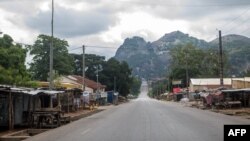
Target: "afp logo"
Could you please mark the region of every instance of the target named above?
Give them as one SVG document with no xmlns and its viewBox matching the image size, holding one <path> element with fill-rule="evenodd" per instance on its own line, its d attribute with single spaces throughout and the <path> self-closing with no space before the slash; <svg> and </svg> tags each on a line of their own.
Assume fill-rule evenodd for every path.
<svg viewBox="0 0 250 141">
<path fill-rule="evenodd" d="M 233 140 L 237 141 L 235 140 L 240 141 L 249 141 L 250 137 L 250 125 L 224 125 L 224 141 L 231 141 Z"/>
</svg>

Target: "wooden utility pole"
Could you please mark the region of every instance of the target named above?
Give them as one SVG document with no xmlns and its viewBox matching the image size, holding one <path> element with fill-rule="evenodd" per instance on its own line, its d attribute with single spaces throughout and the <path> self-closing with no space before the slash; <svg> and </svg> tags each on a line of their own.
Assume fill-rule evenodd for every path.
<svg viewBox="0 0 250 141">
<path fill-rule="evenodd" d="M 97 93 L 99 93 L 99 68 L 98 67 L 100 66 L 97 66 L 97 76 L 96 74 L 97 80 Z"/>
<path fill-rule="evenodd" d="M 83 93 L 85 90 L 85 85 L 86 87 L 85 82 L 85 45 L 82 46 L 83 51 L 82 58 L 82 71 L 83 83 L 82 81 L 83 85 Z M 85 99 L 83 102 L 83 109 L 85 109 Z"/>
<path fill-rule="evenodd" d="M 52 90 L 53 88 L 53 31 L 54 17 L 54 0 L 52 0 L 52 12 L 51 27 L 51 38 L 50 53 L 50 59 L 49 74 L 49 90 Z"/>
<path fill-rule="evenodd" d="M 9 100 L 8 111 L 9 125 L 9 130 L 15 129 L 14 128 L 14 123 L 13 118 L 14 120 L 13 115 L 13 103 L 11 90 L 9 90 Z"/>
<path fill-rule="evenodd" d="M 223 75 L 223 58 L 222 45 L 222 41 L 221 32 L 219 29 L 219 56 L 220 70 L 220 84 L 222 88 L 224 86 Z"/>
<path fill-rule="evenodd" d="M 185 59 L 186 57 L 185 63 L 186 77 L 186 82 L 187 94 L 188 99 L 189 97 L 189 75 L 188 68 L 188 64 L 187 51 L 185 53 Z"/>
<path fill-rule="evenodd" d="M 116 76 L 114 76 L 114 94 L 116 91 Z"/>
<path fill-rule="evenodd" d="M 53 35 L 53 31 L 54 19 L 54 0 L 52 0 L 52 12 L 51 27 L 51 39 L 50 54 L 50 59 L 49 74 L 49 90 L 52 90 L 53 88 L 53 48 L 54 50 L 53 43 L 53 37 L 54 39 Z M 53 103 L 52 96 L 50 96 L 50 108 L 53 108 Z"/>
<path fill-rule="evenodd" d="M 85 82 L 85 47 L 83 44 L 82 49 L 83 49 L 82 60 L 82 70 L 83 84 L 83 91 L 85 91 L 85 85 L 86 87 Z"/>
</svg>

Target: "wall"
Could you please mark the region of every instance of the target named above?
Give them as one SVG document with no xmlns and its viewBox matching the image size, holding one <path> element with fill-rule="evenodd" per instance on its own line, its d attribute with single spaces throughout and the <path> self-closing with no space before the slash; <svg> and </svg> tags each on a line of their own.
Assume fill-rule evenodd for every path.
<svg viewBox="0 0 250 141">
<path fill-rule="evenodd" d="M 190 85 L 190 92 L 194 92 L 196 90 L 202 91 L 203 90 L 215 89 L 221 87 L 220 85 Z M 229 88 L 233 87 L 230 85 L 224 85 L 224 87 Z"/>
<path fill-rule="evenodd" d="M 232 88 L 239 89 L 246 88 L 250 88 L 250 81 L 234 80 L 232 80 Z"/>
</svg>

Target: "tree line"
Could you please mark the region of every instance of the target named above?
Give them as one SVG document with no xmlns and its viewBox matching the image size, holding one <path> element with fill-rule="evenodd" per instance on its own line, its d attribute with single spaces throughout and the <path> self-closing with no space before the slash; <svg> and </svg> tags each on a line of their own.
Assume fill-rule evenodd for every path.
<svg viewBox="0 0 250 141">
<path fill-rule="evenodd" d="M 156 81 L 152 83 L 152 96 L 158 96 L 162 93 L 168 91 L 172 91 L 173 87 L 177 87 L 172 84 L 172 81 L 176 80 L 180 80 L 181 82 L 180 87 L 187 87 L 189 79 L 192 78 L 218 78 L 219 76 L 219 57 L 218 50 L 214 48 L 201 48 L 197 47 L 190 43 L 186 44 L 178 45 L 170 49 L 169 55 L 171 56 L 171 62 L 168 68 L 168 72 L 166 73 L 166 77 L 165 79 L 160 81 Z M 228 61 L 228 56 L 226 52 L 224 52 L 223 55 L 224 71 L 225 77 L 229 77 L 230 75 L 230 67 Z M 159 90 L 161 90 L 161 93 L 159 93 Z M 164 90 L 161 89 L 164 88 Z"/>
<path fill-rule="evenodd" d="M 14 44 L 12 37 L 8 35 L 4 35 L 0 39 L 0 84 L 5 84 L 23 86 L 36 86 L 36 83 L 33 81 L 47 81 L 49 77 L 49 53 L 51 40 L 51 36 L 41 34 L 37 38 L 33 45 L 26 48 L 22 48 L 22 46 L 18 44 Z M 86 77 L 92 80 L 96 81 L 97 77 L 97 69 L 98 73 L 99 82 L 107 86 L 107 90 L 112 90 L 116 89 L 122 96 L 127 96 L 128 93 L 137 94 L 139 93 L 140 78 L 136 78 L 131 75 L 131 70 L 126 62 L 120 62 L 114 58 L 111 58 L 105 61 L 105 57 L 93 54 L 86 54 L 85 58 L 85 62 L 87 70 L 85 70 Z M 68 41 L 54 37 L 53 40 L 54 53 L 53 62 L 54 76 L 69 75 L 82 75 L 82 54 L 70 54 L 68 50 L 69 46 Z M 25 65 L 25 59 L 28 51 L 33 57 L 33 61 L 29 64 L 30 68 L 28 70 Z"/>
</svg>

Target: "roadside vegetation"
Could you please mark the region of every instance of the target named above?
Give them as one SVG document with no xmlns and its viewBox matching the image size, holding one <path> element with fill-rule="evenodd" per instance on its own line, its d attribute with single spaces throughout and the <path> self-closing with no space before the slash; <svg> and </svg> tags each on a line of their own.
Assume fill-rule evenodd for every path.
<svg viewBox="0 0 250 141">
<path fill-rule="evenodd" d="M 39 35 L 33 45 L 29 46 L 23 46 L 19 44 L 14 42 L 11 36 L 5 34 L 0 39 L 0 84 L 21 86 L 32 87 L 37 87 L 36 81 L 47 81 L 49 77 L 49 52 L 51 37 L 43 34 Z M 121 95 L 126 97 L 130 93 L 136 95 L 139 93 L 141 81 L 137 78 L 133 77 L 131 73 L 131 69 L 126 62 L 123 61 L 121 62 L 113 58 L 106 60 L 104 56 L 100 56 L 92 54 L 86 54 L 85 60 L 86 68 L 86 77 L 95 81 L 97 81 L 97 70 L 98 72 L 99 82 L 107 86 L 106 89 L 108 91 L 113 90 L 117 91 Z M 82 54 L 69 54 L 69 45 L 67 41 L 59 38 L 54 38 L 54 79 L 62 75 L 82 75 Z M 29 51 L 33 57 L 33 61 L 29 63 L 29 69 L 26 68 L 25 62 L 26 56 Z"/>
<path fill-rule="evenodd" d="M 178 45 L 170 50 L 171 62 L 169 68 L 170 71 L 166 74 L 166 76 L 165 80 L 153 81 L 152 84 L 152 97 L 156 97 L 163 93 L 167 91 L 171 91 L 173 87 L 172 81 L 176 80 L 180 80 L 181 82 L 180 87 L 187 87 L 187 78 L 211 78 L 220 76 L 219 75 L 219 70 L 218 51 L 213 48 L 205 48 L 205 49 L 197 47 L 190 43 L 189 43 L 182 45 Z M 225 73 L 226 76 L 230 76 L 230 67 L 228 61 L 228 57 L 227 53 L 224 53 L 223 56 L 224 69 Z M 187 73 L 188 73 L 188 77 L 187 77 Z"/>
<path fill-rule="evenodd" d="M 5 34 L 0 39 L 0 84 L 13 85 L 18 86 L 22 86 L 35 87 L 36 85 L 36 83 L 32 81 L 31 80 L 31 76 L 27 69 L 26 70 L 25 62 L 26 54 L 28 50 L 27 49 L 23 49 L 21 45 L 19 44 L 14 44 L 14 42 L 11 36 Z"/>
</svg>

